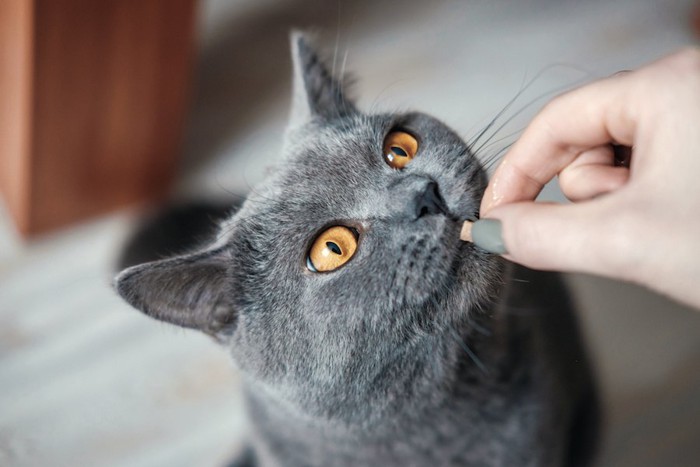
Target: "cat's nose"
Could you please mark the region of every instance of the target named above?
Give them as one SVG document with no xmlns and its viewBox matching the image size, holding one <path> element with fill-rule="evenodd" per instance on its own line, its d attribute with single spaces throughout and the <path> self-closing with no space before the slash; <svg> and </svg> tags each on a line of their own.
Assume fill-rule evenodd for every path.
<svg viewBox="0 0 700 467">
<path fill-rule="evenodd" d="M 444 200 L 440 194 L 438 183 L 432 180 L 428 180 L 419 190 L 415 196 L 413 210 L 416 219 L 431 214 L 438 214 L 449 215 L 449 210 Z"/>
</svg>

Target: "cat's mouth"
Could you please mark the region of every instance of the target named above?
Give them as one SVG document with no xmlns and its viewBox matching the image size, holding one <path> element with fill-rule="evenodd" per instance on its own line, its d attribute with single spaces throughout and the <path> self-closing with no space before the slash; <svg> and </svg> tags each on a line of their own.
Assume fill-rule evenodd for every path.
<svg viewBox="0 0 700 467">
<path fill-rule="evenodd" d="M 455 279 L 454 275 L 456 264 L 460 259 L 459 231 L 461 223 L 458 217 L 447 213 L 426 215 L 414 220 L 395 227 L 400 231 L 403 240 L 398 246 L 399 252 L 394 269 L 399 272 L 403 282 L 394 284 L 393 287 L 398 287 L 407 303 L 417 305 L 429 300 L 437 294 L 444 293 L 446 289 Z"/>
<path fill-rule="evenodd" d="M 432 251 L 436 253 L 446 254 L 450 263 L 461 257 L 469 256 L 472 249 L 468 248 L 463 248 L 464 242 L 459 241 L 459 234 L 464 221 L 474 222 L 479 219 L 479 204 L 474 198 L 473 193 L 463 193 L 459 196 L 451 196 L 455 194 L 449 184 L 435 182 L 433 190 L 426 193 L 418 203 L 421 209 L 413 223 L 412 228 L 416 235 L 430 238 L 433 244 Z"/>
</svg>

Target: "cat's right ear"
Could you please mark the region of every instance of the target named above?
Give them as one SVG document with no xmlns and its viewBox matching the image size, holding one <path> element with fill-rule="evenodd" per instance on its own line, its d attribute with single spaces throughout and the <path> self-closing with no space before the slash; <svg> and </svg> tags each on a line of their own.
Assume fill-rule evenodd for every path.
<svg viewBox="0 0 700 467">
<path fill-rule="evenodd" d="M 129 268 L 120 273 L 115 280 L 115 287 L 120 296 L 135 308 L 156 319 L 184 327 L 200 330 L 220 340 L 235 327 L 237 315 L 232 303 L 231 282 L 228 272 L 230 259 L 226 248 L 220 248 L 148 263 Z"/>
<path fill-rule="evenodd" d="M 343 77 L 333 76 L 327 68 L 304 34 L 295 30 L 291 35 L 291 47 L 293 66 L 293 90 L 291 120 L 290 127 L 300 126 L 314 118 L 334 119 L 352 114 L 357 112 L 355 106 L 346 96 L 343 87 Z"/>
</svg>

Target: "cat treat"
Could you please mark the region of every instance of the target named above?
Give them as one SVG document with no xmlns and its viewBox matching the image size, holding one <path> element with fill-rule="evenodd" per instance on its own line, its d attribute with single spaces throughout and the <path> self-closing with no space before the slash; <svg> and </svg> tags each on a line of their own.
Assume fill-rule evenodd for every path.
<svg viewBox="0 0 700 467">
<path fill-rule="evenodd" d="M 462 226 L 460 233 L 460 240 L 464 241 L 471 242 L 473 241 L 472 232 L 473 222 L 469 221 L 465 221 Z"/>
</svg>

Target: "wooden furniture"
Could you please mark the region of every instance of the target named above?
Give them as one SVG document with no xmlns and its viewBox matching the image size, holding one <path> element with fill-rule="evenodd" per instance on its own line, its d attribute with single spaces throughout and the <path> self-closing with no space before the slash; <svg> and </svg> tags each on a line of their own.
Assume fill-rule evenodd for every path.
<svg viewBox="0 0 700 467">
<path fill-rule="evenodd" d="M 160 197 L 166 193 L 174 174 L 185 112 L 194 41 L 195 0 L 1 0 L 0 5 L 0 189 L 20 231 L 26 235 L 39 233 L 132 203 Z"/>
</svg>

